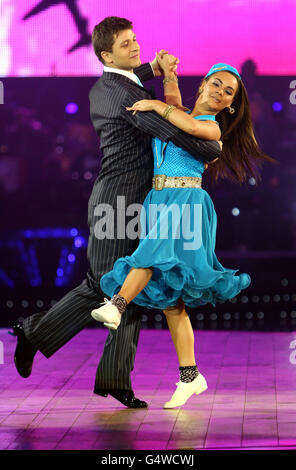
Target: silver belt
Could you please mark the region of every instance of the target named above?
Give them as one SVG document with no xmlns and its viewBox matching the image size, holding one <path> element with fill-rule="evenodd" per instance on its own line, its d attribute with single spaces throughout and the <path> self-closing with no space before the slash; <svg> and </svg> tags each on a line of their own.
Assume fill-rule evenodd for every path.
<svg viewBox="0 0 296 470">
<path fill-rule="evenodd" d="M 197 188 L 202 188 L 202 177 L 180 177 L 178 176 L 172 177 L 164 175 L 155 175 L 152 180 L 152 187 L 157 190 L 161 190 L 165 187 L 172 188 L 185 188 L 183 187 L 190 188 L 188 187 Z"/>
</svg>

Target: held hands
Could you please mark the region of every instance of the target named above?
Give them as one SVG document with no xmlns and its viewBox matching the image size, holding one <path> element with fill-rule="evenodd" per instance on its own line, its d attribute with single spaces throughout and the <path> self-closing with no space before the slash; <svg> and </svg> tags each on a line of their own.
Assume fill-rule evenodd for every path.
<svg viewBox="0 0 296 470">
<path fill-rule="evenodd" d="M 156 53 L 155 57 L 151 64 L 153 68 L 155 76 L 159 76 L 163 75 L 167 76 L 171 74 L 176 75 L 177 65 L 179 63 L 179 59 L 164 50 L 160 50 L 160 51 Z M 135 103 L 134 103 L 132 107 L 126 107 L 126 111 L 133 111 L 134 116 L 138 110 L 143 112 L 148 111 L 154 111 L 157 104 L 160 103 L 158 100 L 141 100 Z"/>
<path fill-rule="evenodd" d="M 177 64 L 179 63 L 179 59 L 169 54 L 158 54 L 158 64 L 162 71 L 163 69 L 163 74 L 164 76 L 168 76 L 172 74 L 177 75 Z"/>
<path fill-rule="evenodd" d="M 179 59 L 165 51 L 166 50 L 162 50 L 157 53 L 156 54 L 154 59 L 151 63 L 154 71 L 155 76 L 159 76 L 171 73 L 175 73 L 176 75 L 177 67 L 178 62 L 179 64 Z"/>
</svg>

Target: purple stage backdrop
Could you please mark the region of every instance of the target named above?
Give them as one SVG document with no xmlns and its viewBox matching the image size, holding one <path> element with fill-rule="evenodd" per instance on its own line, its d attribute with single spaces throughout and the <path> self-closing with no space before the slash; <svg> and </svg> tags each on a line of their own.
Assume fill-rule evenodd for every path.
<svg viewBox="0 0 296 470">
<path fill-rule="evenodd" d="M 133 21 L 134 29 L 142 48 L 141 57 L 142 61 L 150 60 L 159 48 L 165 48 L 180 58 L 179 74 L 184 75 L 203 75 L 215 62 L 227 62 L 238 68 L 245 60 L 252 58 L 258 65 L 258 73 L 262 75 L 292 75 L 296 73 L 295 51 L 296 47 L 295 19 L 296 15 L 296 2 L 292 0 L 227 0 L 223 1 L 209 0 L 132 0 L 128 1 L 116 0 L 68 0 L 64 1 L 50 0 L 0 0 L 0 76 L 101 75 L 102 65 L 94 55 L 91 44 L 91 32 L 95 24 L 99 23 L 104 17 L 113 15 L 125 17 Z"/>
</svg>

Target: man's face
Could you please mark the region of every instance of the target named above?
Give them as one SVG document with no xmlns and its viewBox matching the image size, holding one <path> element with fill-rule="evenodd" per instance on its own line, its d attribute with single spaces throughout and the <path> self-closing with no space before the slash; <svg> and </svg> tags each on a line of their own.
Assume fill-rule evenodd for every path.
<svg viewBox="0 0 296 470">
<path fill-rule="evenodd" d="M 110 67 L 117 68 L 124 70 L 131 71 L 135 68 L 142 64 L 141 63 L 139 55 L 140 51 L 140 48 L 135 35 L 131 29 L 127 29 L 119 32 L 112 47 L 112 53 L 108 52 L 102 52 L 102 56 L 105 62 L 105 65 Z"/>
</svg>

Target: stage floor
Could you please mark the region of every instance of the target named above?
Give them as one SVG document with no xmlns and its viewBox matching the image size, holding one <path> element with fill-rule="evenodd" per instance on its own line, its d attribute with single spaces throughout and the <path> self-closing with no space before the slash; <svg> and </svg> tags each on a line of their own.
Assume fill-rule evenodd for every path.
<svg viewBox="0 0 296 470">
<path fill-rule="evenodd" d="M 208 381 L 208 389 L 199 396 L 193 396 L 181 409 L 165 410 L 161 407 L 170 397 L 179 378 L 177 359 L 168 330 L 141 330 L 132 383 L 136 396 L 147 401 L 150 408 L 143 410 L 129 410 L 111 397 L 105 398 L 92 394 L 97 364 L 107 335 L 107 329 L 85 329 L 48 360 L 37 352 L 31 377 L 25 380 L 18 376 L 13 363 L 16 338 L 7 334 L 8 329 L 0 329 L 0 341 L 5 353 L 0 362 L 0 450 L 52 450 L 145 449 L 296 449 L 296 332 L 195 331 L 195 345 L 198 368 Z"/>
</svg>

